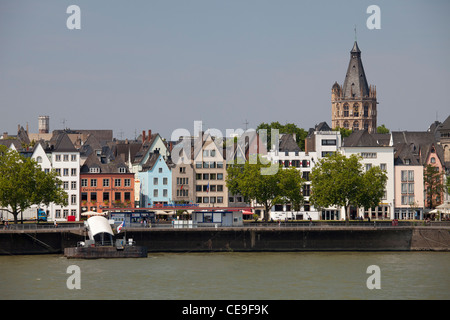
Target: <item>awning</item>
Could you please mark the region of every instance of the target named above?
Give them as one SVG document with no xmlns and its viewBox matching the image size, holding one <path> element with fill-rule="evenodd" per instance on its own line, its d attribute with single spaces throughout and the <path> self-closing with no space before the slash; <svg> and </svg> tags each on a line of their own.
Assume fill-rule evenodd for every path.
<svg viewBox="0 0 450 320">
<path fill-rule="evenodd" d="M 242 211 L 243 215 L 251 215 L 254 213 L 251 211 Z"/>
<path fill-rule="evenodd" d="M 106 212 L 100 212 L 89 211 L 81 213 L 82 216 L 102 216 L 106 214 Z"/>
<path fill-rule="evenodd" d="M 100 216 L 92 216 L 94 217 L 90 217 L 87 221 L 87 224 L 90 232 L 92 236 L 94 236 L 100 233 L 107 233 L 113 235 L 114 235 L 108 220 L 104 217 Z"/>
</svg>

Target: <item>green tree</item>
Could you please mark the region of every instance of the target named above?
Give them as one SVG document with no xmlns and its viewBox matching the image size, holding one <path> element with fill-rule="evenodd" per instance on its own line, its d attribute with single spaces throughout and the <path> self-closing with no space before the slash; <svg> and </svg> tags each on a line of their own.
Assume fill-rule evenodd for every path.
<svg viewBox="0 0 450 320">
<path fill-rule="evenodd" d="M 290 203 L 293 211 L 299 211 L 301 206 L 304 204 L 304 198 L 302 190 L 304 183 L 304 179 L 302 179 L 300 171 L 293 167 L 280 170 L 280 183 L 281 193 L 284 203 Z"/>
<path fill-rule="evenodd" d="M 274 204 L 281 203 L 282 195 L 281 196 L 282 189 L 280 186 L 280 173 L 281 169 L 276 170 L 270 174 L 262 174 L 263 169 L 269 169 L 272 164 L 263 164 L 259 161 L 248 161 L 244 164 L 238 164 L 232 165 L 227 168 L 227 177 L 226 181 L 229 191 L 233 194 L 240 194 L 248 199 L 263 205 L 265 210 L 264 215 L 264 220 L 268 222 L 269 218 L 270 210 Z"/>
<path fill-rule="evenodd" d="M 381 124 L 383 125 L 377 127 L 377 133 L 382 134 L 386 134 L 390 132 L 390 130 L 386 128 L 384 124 Z"/>
<path fill-rule="evenodd" d="M 278 129 L 280 134 L 295 134 L 296 141 L 299 146 L 301 150 L 305 150 L 305 141 L 308 132 L 294 124 L 295 123 L 287 123 L 283 125 L 278 122 L 272 122 L 269 124 L 265 123 L 261 123 L 257 128 L 257 133 L 261 129 L 267 130 L 267 142 L 269 146 L 271 142 L 271 129 Z"/>
<path fill-rule="evenodd" d="M 428 208 L 432 209 L 439 205 L 441 201 L 440 201 L 444 187 L 443 182 L 442 175 L 439 171 L 439 168 L 428 164 L 424 169 L 424 181 L 426 193 L 426 201 Z"/>
<path fill-rule="evenodd" d="M 61 205 L 67 205 L 67 194 L 61 187 L 62 182 L 58 178 L 55 172 L 45 173 L 33 159 L 24 157 L 14 150 L 9 149 L 0 145 L 0 206 L 6 211 L 11 213 L 14 218 L 14 223 L 18 224 L 18 214 L 35 204 L 39 205 L 43 204 L 48 206 L 51 202 Z"/>
<path fill-rule="evenodd" d="M 320 159 L 311 172 L 311 179 L 312 193 L 310 199 L 313 204 L 317 207 L 326 207 L 333 206 L 344 207 L 346 219 L 349 220 L 350 216 L 350 207 L 372 207 L 378 205 L 384 194 L 385 187 L 387 180 L 387 174 L 377 167 L 374 167 L 369 170 L 364 172 L 360 157 L 355 155 L 347 157 L 339 153 L 336 153 L 325 158 Z"/>
<path fill-rule="evenodd" d="M 351 135 L 352 131 L 351 129 L 347 129 L 339 127 L 332 130 L 335 131 L 339 131 L 340 133 L 342 138 L 343 138 L 347 137 Z"/>
</svg>

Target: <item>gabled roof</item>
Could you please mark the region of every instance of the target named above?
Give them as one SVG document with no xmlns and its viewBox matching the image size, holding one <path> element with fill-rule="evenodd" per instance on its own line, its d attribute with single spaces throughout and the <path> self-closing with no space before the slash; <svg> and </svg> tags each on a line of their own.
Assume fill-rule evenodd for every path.
<svg viewBox="0 0 450 320">
<path fill-rule="evenodd" d="M 393 131 L 392 134 L 394 146 L 397 148 L 400 144 L 406 144 L 411 151 L 419 156 L 419 160 L 422 165 L 426 165 L 427 159 L 433 147 L 441 163 L 444 164 L 444 157 L 443 150 L 441 145 L 437 144 L 435 136 L 432 132 L 426 131 L 428 132 L 423 131 L 417 132 L 403 131 L 397 132 Z"/>
<path fill-rule="evenodd" d="M 280 139 L 279 144 L 279 151 L 282 152 L 300 152 L 301 150 L 300 148 L 294 139 L 293 135 L 291 134 L 283 134 Z"/>
<path fill-rule="evenodd" d="M 53 152 L 78 152 L 78 151 L 74 146 L 70 139 L 66 133 L 60 133 L 51 143 L 53 146 Z"/>
</svg>

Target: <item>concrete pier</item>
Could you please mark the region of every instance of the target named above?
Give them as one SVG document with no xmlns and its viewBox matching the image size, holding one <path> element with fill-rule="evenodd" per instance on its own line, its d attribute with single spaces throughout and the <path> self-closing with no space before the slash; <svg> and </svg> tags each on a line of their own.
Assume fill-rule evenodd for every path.
<svg viewBox="0 0 450 320">
<path fill-rule="evenodd" d="M 164 228 L 154 228 L 130 229 L 126 231 L 126 238 L 132 238 L 138 246 L 148 247 L 148 252 L 177 252 L 254 251 L 450 251 L 450 227 L 395 226 L 383 227 L 359 227 L 355 226 L 343 227 L 280 227 L 275 226 L 256 228 L 239 227 L 178 229 Z M 85 239 L 83 233 L 69 230 L 50 229 L 46 230 L 26 231 L 0 230 L 0 255 L 64 253 L 65 248 L 76 247 L 78 242 Z M 117 238 L 123 238 L 125 234 L 121 233 Z"/>
</svg>

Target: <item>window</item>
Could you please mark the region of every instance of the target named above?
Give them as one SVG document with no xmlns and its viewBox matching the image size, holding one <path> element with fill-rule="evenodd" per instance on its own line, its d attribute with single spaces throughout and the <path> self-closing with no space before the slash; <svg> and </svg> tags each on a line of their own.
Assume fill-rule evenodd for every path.
<svg viewBox="0 0 450 320">
<path fill-rule="evenodd" d="M 209 180 L 209 174 L 203 174 L 203 180 Z"/>
<path fill-rule="evenodd" d="M 414 171 L 412 170 L 408 170 L 408 181 L 414 181 Z"/>
<path fill-rule="evenodd" d="M 76 214 L 77 210 L 75 209 L 71 209 L 71 216 L 76 216 Z"/>
<path fill-rule="evenodd" d="M 366 117 L 370 116 L 369 115 L 369 109 L 368 105 L 365 105 L 364 108 L 364 112 L 363 116 Z"/>
<path fill-rule="evenodd" d="M 223 162 L 217 162 L 217 168 L 223 168 Z"/>
<path fill-rule="evenodd" d="M 91 192 L 90 195 L 91 197 L 90 198 L 91 202 L 96 202 L 97 200 L 97 193 L 95 192 Z"/>
<path fill-rule="evenodd" d="M 223 203 L 223 198 L 224 197 L 221 196 L 217 197 L 217 203 Z"/>
<path fill-rule="evenodd" d="M 310 185 L 306 184 L 303 187 L 303 196 L 310 196 Z"/>
<path fill-rule="evenodd" d="M 366 164 L 365 167 L 366 171 L 368 171 L 372 168 L 372 164 Z"/>
<path fill-rule="evenodd" d="M 55 157 L 55 161 L 61 161 L 61 155 L 57 154 Z"/>
<path fill-rule="evenodd" d="M 197 173 L 196 176 L 196 180 L 202 180 L 202 174 Z"/>
<path fill-rule="evenodd" d="M 163 172 L 163 168 L 158 168 L 158 172 L 161 173 Z"/>
<path fill-rule="evenodd" d="M 61 216 L 61 210 L 60 209 L 56 209 L 55 212 L 55 218 L 60 218 Z"/>
<path fill-rule="evenodd" d="M 354 121 L 352 130 L 354 131 L 358 131 L 359 129 L 359 122 L 358 121 Z"/>
<path fill-rule="evenodd" d="M 203 203 L 209 203 L 209 197 L 203 197 Z"/>
<path fill-rule="evenodd" d="M 69 189 L 69 185 L 68 181 L 64 181 L 63 184 L 63 188 L 64 190 L 68 190 Z"/>
<path fill-rule="evenodd" d="M 168 195 L 168 190 L 167 189 L 163 189 L 163 197 L 167 197 Z"/>
<path fill-rule="evenodd" d="M 344 117 L 349 117 L 349 107 L 346 103 L 346 106 L 345 104 L 343 108 L 344 110 Z"/>
<path fill-rule="evenodd" d="M 349 129 L 349 122 L 348 121 L 344 121 L 344 127 L 345 129 Z"/>
<path fill-rule="evenodd" d="M 431 157 L 430 163 L 431 162 L 432 163 L 436 163 L 436 161 L 435 157 Z"/>
<path fill-rule="evenodd" d="M 39 155 L 36 159 L 37 163 L 42 163 L 42 157 L 40 156 Z"/>
<path fill-rule="evenodd" d="M 124 201 L 130 201 L 131 199 L 131 193 L 129 192 L 124 192 Z"/>
<path fill-rule="evenodd" d="M 329 145 L 335 146 L 336 144 L 336 139 L 323 139 L 322 141 L 322 145 L 324 146 Z"/>
<path fill-rule="evenodd" d="M 69 155 L 65 155 L 67 154 L 63 155 L 63 161 L 69 161 Z"/>
<path fill-rule="evenodd" d="M 407 177 L 408 171 L 404 170 L 402 170 L 401 173 L 401 181 L 407 181 Z"/>
<path fill-rule="evenodd" d="M 119 192 L 115 192 L 115 200 L 116 202 L 120 202 L 121 200 L 121 193 Z"/>
<path fill-rule="evenodd" d="M 353 108 L 353 116 L 355 117 L 359 117 L 359 107 L 356 103 Z"/>
<path fill-rule="evenodd" d="M 61 176 L 61 170 L 62 169 L 58 168 L 56 169 L 55 170 L 56 174 L 59 176 Z"/>
<path fill-rule="evenodd" d="M 103 192 L 103 201 L 109 201 L 110 197 L 110 196 L 109 192 Z"/>
<path fill-rule="evenodd" d="M 124 186 L 126 187 L 130 187 L 131 185 L 131 179 L 127 178 L 128 179 L 124 179 Z"/>
<path fill-rule="evenodd" d="M 202 168 L 202 162 L 196 162 L 195 167 L 196 165 L 197 170 L 198 169 Z"/>
<path fill-rule="evenodd" d="M 117 187 L 121 187 L 121 179 L 114 179 L 114 186 Z"/>
<path fill-rule="evenodd" d="M 203 168 L 209 168 L 209 162 L 203 162 Z"/>
<path fill-rule="evenodd" d="M 77 174 L 77 169 L 76 168 L 72 168 L 71 171 L 71 176 L 76 176 Z"/>
<path fill-rule="evenodd" d="M 91 179 L 91 185 L 89 186 L 93 187 L 97 187 L 97 179 Z"/>
<path fill-rule="evenodd" d="M 203 157 L 208 157 L 209 155 L 209 150 L 203 150 Z"/>
<path fill-rule="evenodd" d="M 156 176 L 153 180 L 153 184 L 156 185 L 158 185 L 158 179 Z"/>
<path fill-rule="evenodd" d="M 71 204 L 74 205 L 77 203 L 76 197 L 77 198 L 75 194 L 72 194 L 71 197 Z"/>
<path fill-rule="evenodd" d="M 110 180 L 108 179 L 103 179 L 103 187 L 109 187 L 110 184 L 109 183 Z"/>
<path fill-rule="evenodd" d="M 381 163 L 380 165 L 380 169 L 384 171 L 386 171 L 386 169 L 387 165 L 385 163 Z"/>
<path fill-rule="evenodd" d="M 69 176 L 69 169 L 68 168 L 64 168 L 63 171 L 63 175 L 65 176 Z"/>
<path fill-rule="evenodd" d="M 219 192 L 223 192 L 223 185 L 217 185 L 217 191 Z"/>
<path fill-rule="evenodd" d="M 77 188 L 77 181 L 71 181 L 71 188 L 72 190 L 76 190 Z"/>
<path fill-rule="evenodd" d="M 71 161 L 76 161 L 77 160 L 77 156 L 75 155 L 71 155 Z"/>
<path fill-rule="evenodd" d="M 86 201 L 88 200 L 88 196 L 87 192 L 82 192 L 81 195 L 81 201 Z"/>
<path fill-rule="evenodd" d="M 210 180 L 216 180 L 216 174 L 212 173 L 210 175 Z"/>
<path fill-rule="evenodd" d="M 362 154 L 361 152 L 361 157 L 366 158 L 377 158 L 377 153 L 367 152 L 363 152 Z"/>
<path fill-rule="evenodd" d="M 401 186 L 401 192 L 402 194 L 406 194 L 407 192 L 407 183 L 402 183 Z"/>
<path fill-rule="evenodd" d="M 154 197 L 158 197 L 158 189 L 154 189 L 153 194 Z"/>
<path fill-rule="evenodd" d="M 196 199 L 196 203 L 202 203 L 202 197 L 197 197 Z"/>
<path fill-rule="evenodd" d="M 222 173 L 218 173 L 217 176 L 217 180 L 223 180 L 223 174 Z"/>
<path fill-rule="evenodd" d="M 202 190 L 202 185 L 196 185 L 196 190 L 197 192 L 201 192 Z"/>
<path fill-rule="evenodd" d="M 69 211 L 69 209 L 64 209 L 63 212 L 63 218 L 67 218 Z"/>
<path fill-rule="evenodd" d="M 92 167 L 94 168 L 90 168 L 89 171 L 91 173 L 100 173 L 100 168 L 98 167 Z"/>
<path fill-rule="evenodd" d="M 126 173 L 126 168 L 124 167 L 120 167 L 119 169 L 119 173 Z"/>
<path fill-rule="evenodd" d="M 414 183 L 408 183 L 408 193 L 413 194 L 414 194 Z"/>
</svg>

